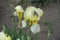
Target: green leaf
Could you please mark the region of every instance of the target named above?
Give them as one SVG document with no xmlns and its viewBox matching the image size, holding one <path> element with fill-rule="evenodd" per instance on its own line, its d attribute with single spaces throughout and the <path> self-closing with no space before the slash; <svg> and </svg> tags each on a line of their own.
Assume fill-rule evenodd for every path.
<svg viewBox="0 0 60 40">
<path fill-rule="evenodd" d="M 27 40 L 29 39 L 26 37 L 28 37 L 27 33 L 24 33 L 24 39 Z"/>
<path fill-rule="evenodd" d="M 30 36 L 29 36 L 28 32 L 25 32 L 21 29 L 19 29 L 18 34 L 20 40 L 31 40 Z"/>
<path fill-rule="evenodd" d="M 4 32 L 8 35 L 11 36 L 12 36 L 10 31 L 6 24 L 4 24 L 3 27 Z"/>
<path fill-rule="evenodd" d="M 18 31 L 18 36 L 20 37 L 17 37 L 21 40 L 23 39 L 21 39 L 22 33 L 23 32 L 20 28 Z"/>
<path fill-rule="evenodd" d="M 17 31 L 15 26 L 12 33 L 13 40 L 17 40 L 18 36 L 17 35 Z"/>
<path fill-rule="evenodd" d="M 12 40 L 17 40 L 18 37 L 17 34 L 16 26 L 17 24 L 14 18 L 12 17 L 14 16 L 11 16 L 11 19 L 13 26 L 12 36 Z"/>
</svg>

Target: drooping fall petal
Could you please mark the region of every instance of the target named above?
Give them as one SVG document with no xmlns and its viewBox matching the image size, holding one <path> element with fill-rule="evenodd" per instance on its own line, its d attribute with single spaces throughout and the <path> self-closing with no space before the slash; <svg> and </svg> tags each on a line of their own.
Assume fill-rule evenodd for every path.
<svg viewBox="0 0 60 40">
<path fill-rule="evenodd" d="M 27 26 L 27 24 L 25 20 L 23 20 L 22 23 L 22 28 L 28 27 Z"/>
<path fill-rule="evenodd" d="M 30 29 L 34 34 L 39 32 L 40 30 L 40 25 L 38 24 L 33 24 Z"/>
</svg>

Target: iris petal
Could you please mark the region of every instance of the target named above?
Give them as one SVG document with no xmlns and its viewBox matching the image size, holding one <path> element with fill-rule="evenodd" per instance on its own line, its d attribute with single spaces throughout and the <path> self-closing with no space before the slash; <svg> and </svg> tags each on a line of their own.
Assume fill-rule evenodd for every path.
<svg viewBox="0 0 60 40">
<path fill-rule="evenodd" d="M 23 8 L 19 5 L 15 7 L 16 12 L 17 11 L 24 12 Z"/>
<path fill-rule="evenodd" d="M 33 18 L 33 14 L 36 8 L 31 6 L 29 7 L 27 7 L 25 13 L 24 14 L 24 18 L 27 20 L 31 20 Z"/>
<path fill-rule="evenodd" d="M 0 32 L 0 40 L 12 40 L 10 36 L 5 36 L 7 35 L 3 32 Z"/>
<path fill-rule="evenodd" d="M 33 24 L 30 29 L 31 29 L 31 30 L 34 34 L 39 32 L 40 30 L 40 25 L 38 24 Z"/>
<path fill-rule="evenodd" d="M 22 22 L 22 28 L 25 28 L 27 25 L 26 21 L 24 19 Z"/>
</svg>

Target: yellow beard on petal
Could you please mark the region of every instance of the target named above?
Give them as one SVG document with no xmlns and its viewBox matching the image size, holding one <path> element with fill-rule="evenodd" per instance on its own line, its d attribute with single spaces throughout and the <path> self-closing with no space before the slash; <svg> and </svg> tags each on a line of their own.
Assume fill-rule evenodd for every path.
<svg viewBox="0 0 60 40">
<path fill-rule="evenodd" d="M 32 24 L 34 24 L 38 23 L 39 19 L 38 21 L 38 16 L 36 15 L 32 18 L 31 22 L 32 20 Z"/>
<path fill-rule="evenodd" d="M 22 16 L 22 12 L 17 12 L 18 19 L 20 20 Z"/>
</svg>

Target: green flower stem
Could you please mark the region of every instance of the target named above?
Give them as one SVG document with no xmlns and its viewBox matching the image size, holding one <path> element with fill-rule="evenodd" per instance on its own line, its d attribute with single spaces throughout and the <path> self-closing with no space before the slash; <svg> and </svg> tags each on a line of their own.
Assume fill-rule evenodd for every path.
<svg viewBox="0 0 60 40">
<path fill-rule="evenodd" d="M 22 24 L 20 19 L 18 25 L 19 29 L 23 28 L 22 27 Z"/>
<path fill-rule="evenodd" d="M 28 28 L 27 31 L 28 29 L 27 34 L 27 39 L 30 40 L 31 40 L 32 36 L 31 38 L 31 32 Z"/>
<path fill-rule="evenodd" d="M 49 30 L 48 35 L 48 40 L 51 40 L 51 34 Z"/>
<path fill-rule="evenodd" d="M 22 26 L 22 13 L 19 12 L 19 16 L 18 17 L 19 21 L 18 25 L 21 30 Z"/>
<path fill-rule="evenodd" d="M 40 40 L 38 38 L 38 34 L 34 34 L 34 40 Z"/>
<path fill-rule="evenodd" d="M 48 30 L 48 40 L 51 40 L 51 27 L 49 25 Z"/>
</svg>

